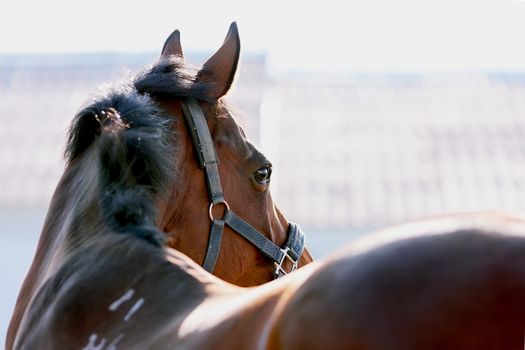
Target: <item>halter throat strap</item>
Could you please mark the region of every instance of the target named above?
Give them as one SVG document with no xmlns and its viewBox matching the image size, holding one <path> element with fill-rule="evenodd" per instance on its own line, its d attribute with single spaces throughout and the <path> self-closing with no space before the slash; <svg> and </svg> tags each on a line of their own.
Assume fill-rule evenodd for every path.
<svg viewBox="0 0 525 350">
<path fill-rule="evenodd" d="M 275 276 L 280 277 L 296 269 L 304 248 L 304 235 L 297 224 L 290 223 L 288 229 L 288 238 L 283 248 L 279 247 L 252 226 L 237 215 L 231 210 L 224 198 L 218 167 L 219 162 L 205 116 L 197 100 L 190 98 L 181 103 L 185 120 L 189 129 L 199 165 L 204 171 L 210 201 L 209 214 L 211 222 L 210 234 L 205 258 L 203 266 L 208 272 L 213 273 L 219 254 L 223 231 L 225 224 L 251 243 L 264 255 L 275 264 Z M 217 205 L 225 205 L 225 210 L 223 219 L 213 218 L 212 208 Z M 286 260 L 291 262 L 292 268 L 288 272 L 284 269 L 283 265 Z"/>
</svg>

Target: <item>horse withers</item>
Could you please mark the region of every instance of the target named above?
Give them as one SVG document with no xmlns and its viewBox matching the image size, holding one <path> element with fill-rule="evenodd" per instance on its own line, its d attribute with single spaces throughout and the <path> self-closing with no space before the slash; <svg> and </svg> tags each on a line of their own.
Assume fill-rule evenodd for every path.
<svg viewBox="0 0 525 350">
<path fill-rule="evenodd" d="M 23 284 L 8 332 L 7 348 L 26 349 L 429 349 L 522 349 L 525 326 L 525 221 L 520 218 L 490 213 L 451 216 L 387 230 L 348 247 L 323 261 L 313 262 L 293 273 L 255 288 L 240 288 L 215 277 L 199 265 L 240 284 L 255 284 L 269 280 L 311 260 L 302 250 L 302 235 L 296 226 L 286 221 L 269 198 L 270 163 L 249 144 L 220 98 L 229 87 L 238 56 L 238 38 L 234 24 L 222 48 L 199 70 L 191 70 L 182 60 L 178 31 L 167 40 L 161 60 L 128 83 L 109 91 L 84 108 L 73 121 L 68 144 L 66 169 L 54 195 L 31 269 Z"/>
</svg>

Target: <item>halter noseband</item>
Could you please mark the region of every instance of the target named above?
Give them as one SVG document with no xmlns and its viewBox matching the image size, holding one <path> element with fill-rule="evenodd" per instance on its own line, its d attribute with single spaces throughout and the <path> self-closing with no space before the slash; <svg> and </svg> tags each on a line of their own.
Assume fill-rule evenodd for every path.
<svg viewBox="0 0 525 350">
<path fill-rule="evenodd" d="M 284 275 L 297 269 L 298 262 L 304 249 L 304 236 L 297 224 L 289 223 L 288 232 L 288 238 L 283 248 L 279 247 L 248 223 L 234 213 L 225 200 L 221 184 L 218 168 L 218 160 L 211 135 L 203 112 L 198 102 L 192 97 L 181 103 L 185 119 L 189 129 L 193 144 L 195 148 L 199 165 L 204 170 L 210 202 L 209 215 L 211 222 L 211 229 L 205 258 L 203 266 L 209 273 L 213 272 L 218 258 L 223 230 L 225 224 L 259 249 L 259 251 L 273 262 L 276 268 L 275 273 L 276 278 Z M 225 209 L 223 219 L 214 218 L 212 210 L 216 205 L 223 205 Z M 288 273 L 283 266 L 286 259 L 292 263 L 292 267 Z"/>
</svg>

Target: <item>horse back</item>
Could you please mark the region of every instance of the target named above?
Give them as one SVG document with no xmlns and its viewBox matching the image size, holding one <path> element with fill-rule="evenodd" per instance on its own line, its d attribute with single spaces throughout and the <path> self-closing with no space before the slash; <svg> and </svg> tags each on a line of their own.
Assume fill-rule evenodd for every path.
<svg viewBox="0 0 525 350">
<path fill-rule="evenodd" d="M 401 239 L 366 250 L 349 250 L 332 258 L 305 282 L 283 310 L 271 333 L 270 347 L 277 349 L 516 349 L 523 349 L 525 325 L 525 237 L 506 232 L 472 228 L 452 232 Z"/>
</svg>

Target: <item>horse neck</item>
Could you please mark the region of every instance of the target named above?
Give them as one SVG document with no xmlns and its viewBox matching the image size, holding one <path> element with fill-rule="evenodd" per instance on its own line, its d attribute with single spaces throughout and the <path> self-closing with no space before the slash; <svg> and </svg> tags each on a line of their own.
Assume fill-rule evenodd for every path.
<svg viewBox="0 0 525 350">
<path fill-rule="evenodd" d="M 98 204 L 95 198 L 97 182 L 97 176 L 95 172 L 97 168 L 93 157 L 88 156 L 83 159 L 68 165 L 53 195 L 40 237 L 32 264 L 22 286 L 8 332 L 7 349 L 14 336 L 24 313 L 35 292 L 58 268 L 66 255 L 82 244 L 89 237 L 81 236 L 82 228 L 89 228 L 91 233 L 96 234 L 103 225 Z"/>
<path fill-rule="evenodd" d="M 104 226 L 97 189 L 98 185 L 97 158 L 88 155 L 68 166 L 55 191 L 43 228 L 36 257 L 43 259 L 39 263 L 48 262 L 43 268 L 47 270 L 42 276 L 47 276 L 55 271 L 63 257 L 79 247 L 86 241 L 103 231 Z"/>
</svg>

